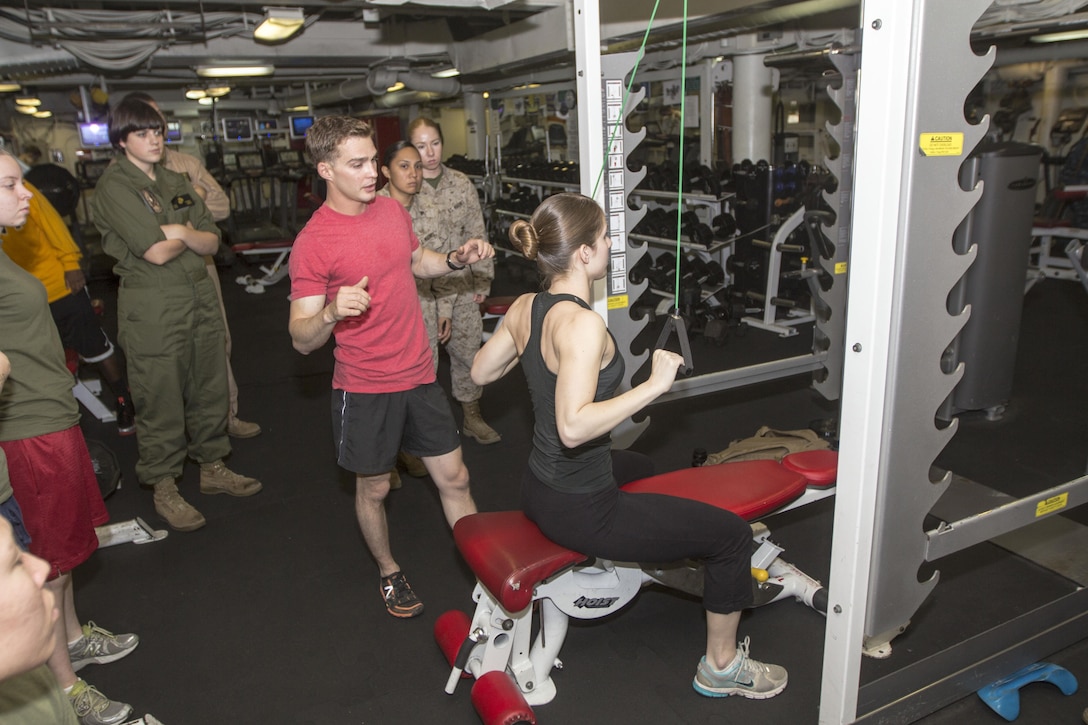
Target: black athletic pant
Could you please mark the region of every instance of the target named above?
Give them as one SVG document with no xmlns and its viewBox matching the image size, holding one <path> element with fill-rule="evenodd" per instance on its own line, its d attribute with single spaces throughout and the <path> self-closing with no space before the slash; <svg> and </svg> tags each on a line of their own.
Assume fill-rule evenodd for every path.
<svg viewBox="0 0 1088 725">
<path fill-rule="evenodd" d="M 523 481 L 523 510 L 547 537 L 561 545 L 589 556 L 621 562 L 667 563 L 690 559 L 700 560 L 704 567 L 704 609 L 724 615 L 752 606 L 751 561 L 752 534 L 750 526 L 736 514 L 707 504 L 677 497 L 655 494 L 628 494 L 613 487 L 597 492 L 584 494 L 559 492 L 540 481 L 527 469 Z M 652 474 L 652 464 L 646 456 L 625 451 L 613 451 L 613 473 L 617 486 Z"/>
</svg>

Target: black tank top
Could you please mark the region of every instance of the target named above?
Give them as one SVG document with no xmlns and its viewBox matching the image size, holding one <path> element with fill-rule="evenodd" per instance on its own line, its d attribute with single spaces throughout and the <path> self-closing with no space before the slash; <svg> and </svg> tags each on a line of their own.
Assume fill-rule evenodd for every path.
<svg viewBox="0 0 1088 725">
<path fill-rule="evenodd" d="M 583 300 L 573 295 L 543 292 L 537 294 L 532 303 L 530 336 L 520 359 L 529 386 L 535 417 L 532 451 L 529 458 L 530 471 L 541 481 L 555 490 L 576 493 L 594 492 L 614 485 L 611 466 L 611 439 L 610 432 L 574 448 L 568 448 L 562 444 L 557 431 L 555 405 L 555 392 L 557 376 L 548 369 L 541 353 L 541 333 L 545 316 L 556 303 L 565 300 L 573 301 L 588 310 L 590 306 Z M 621 381 L 626 367 L 617 347 L 613 358 L 599 373 L 594 402 L 612 398 Z"/>
</svg>

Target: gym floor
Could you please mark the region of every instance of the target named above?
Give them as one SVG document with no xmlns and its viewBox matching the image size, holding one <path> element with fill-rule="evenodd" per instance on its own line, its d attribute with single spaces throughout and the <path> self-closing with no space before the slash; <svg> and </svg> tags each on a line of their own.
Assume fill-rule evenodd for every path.
<svg viewBox="0 0 1088 725">
<path fill-rule="evenodd" d="M 358 531 L 353 510 L 353 479 L 333 462 L 328 403 L 333 358 L 331 345 L 307 357 L 293 351 L 287 331 L 288 281 L 249 296 L 233 279 L 249 271 L 241 261 L 220 270 L 234 341 L 233 366 L 241 387 L 241 417 L 263 426 L 259 438 L 235 441 L 230 467 L 263 480 L 265 490 L 251 499 L 198 494 L 196 465 L 188 466 L 180 489 L 209 519 L 205 529 L 144 545 L 127 544 L 103 549 L 75 572 L 77 611 L 110 630 L 140 634 L 139 650 L 119 662 L 86 668 L 81 674 L 107 694 L 169 725 L 197 723 L 478 723 L 465 680 L 452 697 L 442 691 L 449 671 L 431 633 L 436 618 L 449 608 L 472 612 L 473 577 L 458 557 L 430 480 L 409 478 L 387 501 L 393 551 L 427 608 L 416 620 L 397 620 L 384 613 L 376 571 Z M 535 710 L 544 723 L 817 723 L 823 638 L 823 617 L 795 602 L 781 602 L 744 614 L 740 633 L 751 637 L 753 657 L 787 666 L 791 681 L 783 694 L 769 701 L 702 699 L 690 685 L 705 637 L 699 601 L 653 586 L 641 592 L 635 603 L 604 622 L 573 622 L 562 656 L 556 700 Z M 1077 282 L 1044 281 L 1027 293 L 1013 400 L 999 423 L 967 415 L 937 464 L 1017 496 L 1084 475 L 1088 441 L 1088 295 Z M 1077 587 L 986 542 L 939 562 L 941 580 L 887 660 L 863 662 L 862 678 L 868 682 Z M 765 425 L 793 429 L 836 413 L 801 376 L 650 407 L 650 426 L 633 447 L 653 457 L 660 472 L 688 466 L 693 447 L 717 450 Z M 522 377 L 516 373 L 487 389 L 481 405 L 486 419 L 504 436 L 501 443 L 485 447 L 466 439 L 463 449 L 480 511 L 516 508 L 519 480 L 530 444 L 531 410 Z M 826 583 L 834 499 L 766 520 L 786 559 Z M 83 431 L 113 447 L 122 465 L 123 486 L 107 500 L 113 522 L 140 516 L 155 527 L 164 527 L 135 477 L 136 443 L 85 413 Z M 1050 684 L 1033 684 L 1021 691 L 1021 724 L 1077 723 L 1088 702 L 1088 687 L 1067 698 Z M 1005 722 L 973 695 L 919 720 L 932 724 Z M 754 329 L 716 349 L 695 352 L 737 361 L 757 349 L 782 355 L 776 335 Z M 1087 639 L 1049 657 L 1088 683 Z M 106 326 L 113 333 L 116 290 L 109 278 L 92 282 L 92 292 L 106 301 Z M 1088 526 L 1084 506 L 1068 517 Z"/>
</svg>

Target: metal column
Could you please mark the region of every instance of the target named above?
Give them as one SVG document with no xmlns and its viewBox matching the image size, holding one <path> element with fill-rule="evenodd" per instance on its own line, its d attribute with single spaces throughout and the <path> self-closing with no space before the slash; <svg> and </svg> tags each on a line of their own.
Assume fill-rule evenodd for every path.
<svg viewBox="0 0 1088 725">
<path fill-rule="evenodd" d="M 848 723 L 857 718 L 861 650 L 867 639 L 888 639 L 908 622 L 937 581 L 917 582 L 917 570 L 926 558 L 922 520 L 947 486 L 947 480 L 931 483 L 928 469 L 957 428 L 937 429 L 933 415 L 963 373 L 960 369 L 946 375 L 940 369 L 941 353 L 965 322 L 948 314 L 945 304 L 949 292 L 969 266 L 972 255 L 956 256 L 951 247 L 952 234 L 980 196 L 979 190 L 963 191 L 958 184 L 958 167 L 986 130 L 968 125 L 963 116 L 963 99 L 992 63 L 993 53 L 975 57 L 969 46 L 970 28 L 991 2 L 984 0 L 944 3 L 933 0 L 867 0 L 862 9 L 862 69 L 859 91 L 853 215 L 839 469 L 820 713 L 820 723 Z"/>
</svg>

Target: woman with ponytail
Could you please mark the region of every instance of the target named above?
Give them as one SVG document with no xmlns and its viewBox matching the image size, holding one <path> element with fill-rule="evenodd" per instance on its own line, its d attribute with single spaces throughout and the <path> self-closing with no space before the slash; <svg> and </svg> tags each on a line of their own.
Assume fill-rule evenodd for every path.
<svg viewBox="0 0 1088 725">
<path fill-rule="evenodd" d="M 565 192 L 546 199 L 528 221 L 516 220 L 509 229 L 512 243 L 527 259 L 535 260 L 543 278 L 543 292 L 520 296 L 510 308 L 503 323 L 474 358 L 472 379 L 481 386 L 503 377 L 521 361 L 529 387 L 535 418 L 532 449 L 522 485 L 523 512 L 554 542 L 584 554 L 616 561 L 652 563 L 696 559 L 704 564 L 704 604 L 707 620 L 707 647 L 693 683 L 696 692 L 709 697 L 736 695 L 758 699 L 773 697 L 786 687 L 786 669 L 749 659 L 747 639 L 738 646 L 736 639 L 741 610 L 752 605 L 750 565 L 751 531 L 748 524 L 731 512 L 696 501 L 658 494 L 629 494 L 618 489 L 624 483 L 653 474 L 652 464 L 644 455 L 611 449 L 610 430 L 670 389 L 683 359 L 668 350 L 654 350 L 649 379 L 617 395 L 625 362 L 603 320 L 590 306 L 591 285 L 607 274 L 611 244 L 604 213 L 592 198 Z"/>
</svg>

